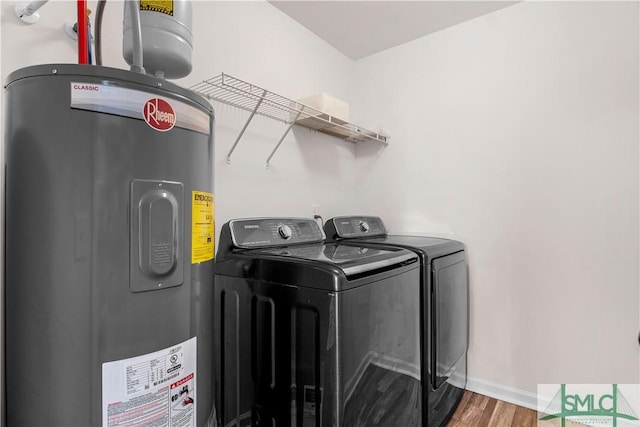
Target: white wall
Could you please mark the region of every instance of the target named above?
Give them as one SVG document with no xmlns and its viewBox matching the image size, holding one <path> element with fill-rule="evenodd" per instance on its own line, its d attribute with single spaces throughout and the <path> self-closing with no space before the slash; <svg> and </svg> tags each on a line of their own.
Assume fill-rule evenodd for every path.
<svg viewBox="0 0 640 427">
<path fill-rule="evenodd" d="M 454 236 L 467 244 L 470 267 L 470 325 L 469 374 L 476 385 L 484 380 L 535 393 L 537 383 L 640 383 L 638 336 L 639 315 L 639 150 L 639 34 L 638 3 L 580 2 L 525 2 L 360 60 L 356 65 L 358 89 L 352 109 L 364 119 L 383 116 L 393 139 L 385 151 L 359 144 L 358 206 L 361 211 L 380 214 L 393 232 Z"/>
<path fill-rule="evenodd" d="M 285 124 L 261 118 L 250 124 L 232 157 L 230 165 L 226 164 L 226 156 L 248 114 L 228 106 L 217 104 L 216 155 L 216 219 L 218 225 L 230 218 L 261 215 L 269 216 L 282 215 L 313 216 L 313 204 L 318 205 L 318 212 L 324 216 L 337 214 L 345 208 L 355 209 L 354 191 L 355 173 L 352 166 L 356 147 L 351 143 L 296 127 L 292 130 L 272 159 L 270 169 L 265 169 L 265 161 L 286 129 Z M 196 40 L 194 70 L 187 85 L 224 72 L 271 90 L 289 98 L 296 99 L 324 91 L 346 100 L 351 98 L 353 62 L 269 4 L 249 2 L 196 2 L 193 7 L 203 11 L 195 14 L 194 31 L 201 36 Z"/>
</svg>

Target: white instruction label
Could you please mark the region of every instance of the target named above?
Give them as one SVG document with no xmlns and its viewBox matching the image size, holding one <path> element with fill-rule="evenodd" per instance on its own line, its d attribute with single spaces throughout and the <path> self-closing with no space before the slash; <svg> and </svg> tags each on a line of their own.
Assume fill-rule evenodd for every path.
<svg viewBox="0 0 640 427">
<path fill-rule="evenodd" d="M 103 427 L 127 426 L 132 427 L 194 427 L 196 419 L 196 371 L 197 349 L 196 336 L 189 340 L 171 347 L 152 353 L 131 358 L 109 362 L 102 365 L 102 411 Z"/>
</svg>

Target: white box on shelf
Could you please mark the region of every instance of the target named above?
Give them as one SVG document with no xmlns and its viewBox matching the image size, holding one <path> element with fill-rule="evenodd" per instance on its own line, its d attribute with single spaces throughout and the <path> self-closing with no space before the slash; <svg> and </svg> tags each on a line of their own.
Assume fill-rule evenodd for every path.
<svg viewBox="0 0 640 427">
<path fill-rule="evenodd" d="M 307 97 L 298 100 L 295 102 L 311 107 L 311 109 L 303 108 L 303 112 L 296 122 L 304 126 L 316 129 L 321 129 L 334 124 L 343 124 L 349 121 L 349 104 L 326 93 L 319 94 Z M 297 111 L 291 111 L 290 118 L 293 121 L 296 117 Z M 301 106 L 298 105 L 292 106 L 296 110 Z M 329 119 L 331 123 L 328 123 Z"/>
</svg>

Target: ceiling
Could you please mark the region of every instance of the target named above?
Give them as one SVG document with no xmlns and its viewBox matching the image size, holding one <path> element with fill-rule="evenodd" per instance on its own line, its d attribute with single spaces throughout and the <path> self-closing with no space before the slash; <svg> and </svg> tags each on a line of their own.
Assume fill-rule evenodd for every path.
<svg viewBox="0 0 640 427">
<path fill-rule="evenodd" d="M 452 26 L 477 17 L 517 3 L 517 1 L 425 1 L 317 1 L 313 0 L 295 1 L 270 1 L 270 3 L 349 57 L 356 60 Z"/>
</svg>

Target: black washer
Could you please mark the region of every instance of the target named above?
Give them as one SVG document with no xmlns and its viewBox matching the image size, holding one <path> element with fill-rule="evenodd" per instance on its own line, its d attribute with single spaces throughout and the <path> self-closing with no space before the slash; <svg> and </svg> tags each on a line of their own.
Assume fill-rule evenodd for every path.
<svg viewBox="0 0 640 427">
<path fill-rule="evenodd" d="M 422 403 L 420 343 L 420 292 L 416 284 L 420 273 L 418 255 L 402 248 L 350 243 L 324 243 L 325 235 L 315 219 L 257 218 L 230 221 L 222 227 L 219 250 L 216 258 L 214 289 L 214 382 L 218 423 L 224 426 L 353 426 L 416 427 L 422 425 Z"/>
</svg>

